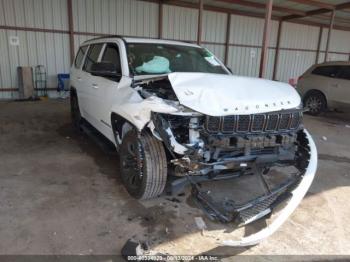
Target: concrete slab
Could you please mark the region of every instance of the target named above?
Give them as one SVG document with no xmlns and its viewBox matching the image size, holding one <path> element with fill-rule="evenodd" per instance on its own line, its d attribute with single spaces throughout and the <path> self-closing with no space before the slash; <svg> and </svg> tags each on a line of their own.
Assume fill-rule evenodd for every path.
<svg viewBox="0 0 350 262">
<path fill-rule="evenodd" d="M 122 247 L 127 240 L 133 237 L 147 242 L 154 252 L 165 252 L 171 254 L 208 254 L 230 256 L 237 254 L 290 254 L 350 254 L 350 211 L 348 207 L 348 201 L 350 194 L 350 127 L 350 119 L 343 114 L 329 114 L 322 117 L 305 117 L 305 124 L 314 137 L 318 147 L 320 161 L 316 178 L 308 194 L 300 206 L 279 231 L 260 245 L 249 248 L 220 247 L 217 240 L 230 234 L 234 236 L 248 233 L 262 226 L 264 222 L 260 221 L 248 227 L 233 232 L 231 227 L 209 221 L 190 201 L 188 192 L 183 196 L 175 196 L 176 200 L 166 195 L 154 200 L 139 202 L 131 198 L 124 189 L 118 174 L 118 155 L 106 153 L 86 136 L 76 133 L 70 126 L 69 106 L 67 101 L 59 100 L 50 100 L 37 102 L 0 102 L 0 254 L 119 254 Z M 203 233 L 196 225 L 194 218 L 202 216 L 208 229 Z"/>
</svg>

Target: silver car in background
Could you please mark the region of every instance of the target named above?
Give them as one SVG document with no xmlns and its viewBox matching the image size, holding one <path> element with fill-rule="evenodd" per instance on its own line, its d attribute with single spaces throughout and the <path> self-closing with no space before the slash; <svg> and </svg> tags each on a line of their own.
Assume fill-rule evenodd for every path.
<svg viewBox="0 0 350 262">
<path fill-rule="evenodd" d="M 338 109 L 348 111 L 350 108 L 350 61 L 336 61 L 313 65 L 298 79 L 297 89 L 303 100 L 304 106 L 308 108 L 310 114 L 315 115 L 319 114 L 327 109 Z"/>
</svg>

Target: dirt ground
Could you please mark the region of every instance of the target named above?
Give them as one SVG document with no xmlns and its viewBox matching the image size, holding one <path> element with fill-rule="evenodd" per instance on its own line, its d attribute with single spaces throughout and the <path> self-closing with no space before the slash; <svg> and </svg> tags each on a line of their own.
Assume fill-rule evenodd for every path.
<svg viewBox="0 0 350 262">
<path fill-rule="evenodd" d="M 118 173 L 118 155 L 105 151 L 85 135 L 79 134 L 71 128 L 68 102 L 59 99 L 33 102 L 0 102 L 0 254 L 119 254 L 122 247 L 128 238 L 134 238 L 148 243 L 152 251 L 178 255 L 195 255 L 204 254 L 223 255 L 229 257 L 237 254 L 290 255 L 315 255 L 350 254 L 350 211 L 349 207 L 350 187 L 350 118 L 344 114 L 330 113 L 321 117 L 305 116 L 305 124 L 314 138 L 319 152 L 319 163 L 316 177 L 307 195 L 298 208 L 282 227 L 272 236 L 260 244 L 250 248 L 223 247 L 218 244 L 221 237 L 245 234 L 262 226 L 260 221 L 251 226 L 233 231 L 231 227 L 209 221 L 199 209 L 192 203 L 188 192 L 184 195 L 174 197 L 165 195 L 155 200 L 140 202 L 131 198 L 122 186 Z M 203 218 L 209 228 L 203 232 L 197 228 L 194 220 L 195 216 Z"/>
</svg>

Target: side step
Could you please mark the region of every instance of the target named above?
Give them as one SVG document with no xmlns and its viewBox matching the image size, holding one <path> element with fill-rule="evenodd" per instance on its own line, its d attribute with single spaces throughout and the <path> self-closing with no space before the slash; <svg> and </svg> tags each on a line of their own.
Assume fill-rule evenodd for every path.
<svg viewBox="0 0 350 262">
<path fill-rule="evenodd" d="M 109 154 L 116 154 L 116 149 L 113 143 L 111 142 L 103 135 L 96 129 L 86 121 L 83 121 L 80 125 L 80 127 L 84 134 L 85 134 L 94 141 L 94 143 L 98 145 L 102 150 L 104 153 Z"/>
</svg>

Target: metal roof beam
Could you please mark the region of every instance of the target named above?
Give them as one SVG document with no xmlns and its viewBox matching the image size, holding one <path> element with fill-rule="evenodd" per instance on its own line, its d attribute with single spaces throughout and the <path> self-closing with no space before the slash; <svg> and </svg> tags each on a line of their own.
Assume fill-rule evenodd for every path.
<svg viewBox="0 0 350 262">
<path fill-rule="evenodd" d="M 301 4 L 312 6 L 318 7 L 320 8 L 332 10 L 335 9 L 335 5 L 330 4 L 314 0 L 288 0 L 288 1 L 296 3 Z"/>
<path fill-rule="evenodd" d="M 239 5 L 242 6 L 250 7 L 260 9 L 264 9 L 265 11 L 265 4 L 256 2 L 253 2 L 245 0 L 216 0 L 214 1 L 222 2 Z M 304 15 L 307 14 L 303 11 L 289 8 L 278 6 L 273 6 L 273 10 L 290 14 L 300 15 Z"/>
<path fill-rule="evenodd" d="M 283 21 L 295 19 L 311 16 L 327 13 L 331 12 L 332 10 L 329 9 L 323 8 L 319 9 L 316 9 L 311 11 L 307 11 L 305 15 L 291 15 L 282 17 L 282 19 Z M 334 5 L 334 9 L 333 10 L 341 10 L 345 9 L 350 8 L 350 2 L 345 2 L 347 3 L 337 4 L 339 5 Z"/>
</svg>

